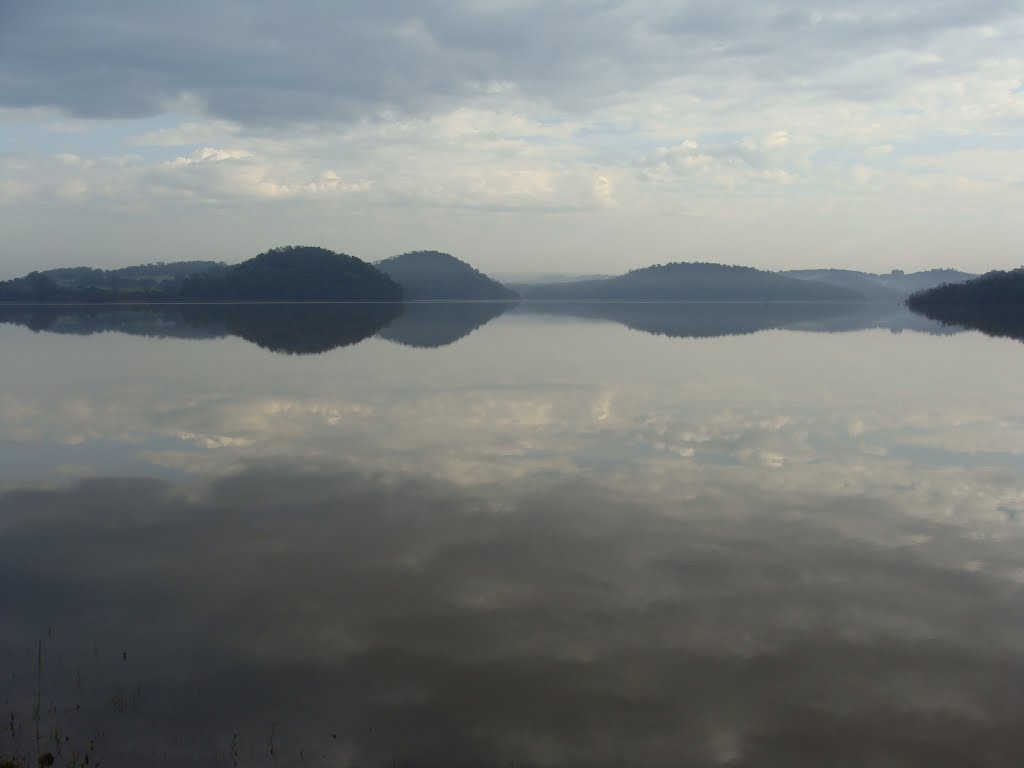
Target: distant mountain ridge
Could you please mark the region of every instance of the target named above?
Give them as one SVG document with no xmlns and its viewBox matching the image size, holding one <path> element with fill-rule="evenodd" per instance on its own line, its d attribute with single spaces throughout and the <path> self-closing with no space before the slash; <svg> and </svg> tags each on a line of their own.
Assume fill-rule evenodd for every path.
<svg viewBox="0 0 1024 768">
<path fill-rule="evenodd" d="M 404 300 L 408 301 L 427 300 L 514 300 L 520 298 L 517 293 L 452 255 L 436 251 L 414 251 L 379 261 L 374 266 L 402 286 Z"/>
<path fill-rule="evenodd" d="M 898 269 L 886 274 L 878 274 L 845 269 L 823 268 L 819 269 L 788 270 L 778 273 L 783 275 L 805 280 L 840 286 L 856 291 L 869 300 L 884 301 L 901 301 L 914 292 L 934 287 L 946 283 L 962 282 L 977 276 L 954 269 L 936 269 L 907 274 Z"/>
<path fill-rule="evenodd" d="M 844 287 L 790 277 L 749 267 L 699 262 L 676 262 L 633 270 L 619 277 L 529 286 L 523 297 L 533 300 L 715 301 L 863 301 L 863 295 Z"/>
<path fill-rule="evenodd" d="M 106 270 L 83 267 L 51 269 L 0 283 L 0 303 L 90 303 L 316 301 L 518 301 L 521 295 L 531 300 L 604 301 L 871 301 L 900 302 L 914 290 L 967 279 L 973 276 L 957 270 L 943 269 L 906 274 L 896 269 L 887 275 L 832 268 L 772 272 L 749 267 L 700 262 L 679 262 L 653 265 L 616 276 L 596 275 L 571 279 L 555 274 L 549 282 L 517 285 L 518 292 L 450 254 L 431 250 L 412 251 L 371 264 L 359 258 L 313 246 L 284 246 L 231 266 L 215 260 L 149 264 Z"/>
</svg>

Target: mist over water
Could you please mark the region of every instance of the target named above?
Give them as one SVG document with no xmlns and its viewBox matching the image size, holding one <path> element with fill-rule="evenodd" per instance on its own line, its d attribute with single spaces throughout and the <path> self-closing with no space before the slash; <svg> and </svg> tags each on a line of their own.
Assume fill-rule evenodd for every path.
<svg viewBox="0 0 1024 768">
<path fill-rule="evenodd" d="M 152 314 L 114 321 L 104 315 L 50 318 L 45 334 L 19 323 L 0 325 L 7 364 L 0 375 L 0 581 L 2 705 L 16 716 L 0 738 L 0 752 L 35 750 L 34 701 L 40 695 L 43 739 L 110 765 L 487 765 L 1012 766 L 1024 758 L 1024 694 L 1014 682 L 1024 673 L 1022 514 L 1024 510 L 1024 356 L 1017 341 L 964 333 L 900 313 L 749 308 L 716 316 L 707 307 L 579 309 L 427 306 L 392 318 L 315 317 L 318 334 L 303 336 L 304 311 L 225 312 L 213 323 Z"/>
</svg>

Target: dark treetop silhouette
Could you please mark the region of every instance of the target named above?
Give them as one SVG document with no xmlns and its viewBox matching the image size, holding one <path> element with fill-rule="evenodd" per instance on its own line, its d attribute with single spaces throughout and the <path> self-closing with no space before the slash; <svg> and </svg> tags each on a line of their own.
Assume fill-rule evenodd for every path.
<svg viewBox="0 0 1024 768">
<path fill-rule="evenodd" d="M 121 302 L 270 301 L 401 301 L 401 287 L 385 274 L 358 258 L 316 247 L 288 246 L 270 250 L 237 265 L 210 267 L 208 262 L 199 262 L 205 269 L 182 278 L 182 267 L 170 264 L 175 279 L 126 286 L 113 274 L 99 270 L 79 271 L 75 281 L 60 281 L 51 274 L 35 272 L 25 277 L 0 283 L 0 301 L 17 302 Z"/>
<path fill-rule="evenodd" d="M 981 331 L 989 335 L 1015 338 L 1024 341 L 1024 267 L 1008 271 L 993 271 L 969 281 L 957 284 L 947 284 L 911 295 L 906 302 L 911 309 L 943 324 L 960 326 Z"/>
<path fill-rule="evenodd" d="M 186 300 L 245 301 L 398 301 L 403 298 L 400 286 L 369 264 L 355 257 L 315 247 L 298 247 L 293 246 L 274 249 L 227 269 L 221 274 L 201 274 L 185 279 L 179 295 Z"/>
</svg>

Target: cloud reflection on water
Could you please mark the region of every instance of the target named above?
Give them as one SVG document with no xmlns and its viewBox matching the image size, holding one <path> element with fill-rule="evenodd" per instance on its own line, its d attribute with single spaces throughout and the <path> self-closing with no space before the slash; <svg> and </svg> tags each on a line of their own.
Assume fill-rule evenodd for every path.
<svg viewBox="0 0 1024 768">
<path fill-rule="evenodd" d="M 513 312 L 443 349 L 415 349 L 372 338 L 334 355 L 272 356 L 236 338 L 161 341 L 104 332 L 84 339 L 1 328 L 8 360 L 0 390 L 0 583 L 17 586 L 0 592 L 0 650 L 7 703 L 24 724 L 34 695 L 35 644 L 43 638 L 47 700 L 55 704 L 61 731 L 86 738 L 104 731 L 95 754 L 105 764 L 228 764 L 232 734 L 239 733 L 244 764 L 353 763 L 368 765 L 837 765 L 1017 766 L 1023 753 L 1019 687 L 1024 639 L 1021 622 L 1024 413 L 1017 384 L 1024 372 L 1017 344 L 966 334 L 942 337 L 877 330 L 841 335 L 781 332 L 707 339 L 664 338 L 613 325 Z"/>
<path fill-rule="evenodd" d="M 690 498 L 626 491 L 578 478 L 537 484 L 531 489 L 498 485 L 471 488 L 413 475 L 362 472 L 344 466 L 265 463 L 185 488 L 157 482 L 98 478 L 61 490 L 16 490 L 0 498 L 0 522 L 6 544 L 0 579 L 23 586 L 4 598 L 3 652 L 16 705 L 32 698 L 34 641 L 52 627 L 46 693 L 61 709 L 62 728 L 86 737 L 103 730 L 97 755 L 116 764 L 164 753 L 211 764 L 235 733 L 265 756 L 266 730 L 275 722 L 279 764 L 298 764 L 299 754 L 371 765 L 618 765 L 991 765 L 1011 765 L 1024 754 L 1020 738 L 1022 691 L 1006 682 L 1024 673 L 1024 638 L 1018 616 L 1021 560 L 1018 547 L 969 537 L 959 527 L 904 519 L 887 501 L 860 496 L 773 492 L 710 484 Z M 125 713 L 110 712 L 110 698 L 138 684 L 143 694 Z"/>
</svg>

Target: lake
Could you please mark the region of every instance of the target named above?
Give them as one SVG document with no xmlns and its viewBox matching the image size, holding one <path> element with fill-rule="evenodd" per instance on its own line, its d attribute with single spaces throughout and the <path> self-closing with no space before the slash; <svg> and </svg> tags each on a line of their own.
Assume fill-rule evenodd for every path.
<svg viewBox="0 0 1024 768">
<path fill-rule="evenodd" d="M 4 714 L 0 755 L 54 754 L 58 765 L 161 766 L 1024 766 L 1024 343 L 933 323 L 894 305 L 465 304 L 0 309 L 0 702 Z"/>
</svg>

